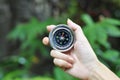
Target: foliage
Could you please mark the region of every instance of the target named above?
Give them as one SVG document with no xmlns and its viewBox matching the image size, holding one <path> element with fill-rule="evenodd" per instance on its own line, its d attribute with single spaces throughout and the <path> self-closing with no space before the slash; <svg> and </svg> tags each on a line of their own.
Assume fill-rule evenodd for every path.
<svg viewBox="0 0 120 80">
<path fill-rule="evenodd" d="M 52 78 L 46 77 L 36 76 L 38 77 L 31 77 L 25 74 L 22 74 L 25 72 L 21 70 L 16 70 L 18 71 L 14 71 L 7 74 L 3 79 L 4 80 L 54 80 Z"/>
<path fill-rule="evenodd" d="M 43 75 L 35 74 L 30 71 L 31 67 L 36 63 L 41 65 L 41 62 L 42 60 L 51 58 L 49 55 L 50 47 L 47 47 L 42 44 L 42 38 L 47 35 L 48 35 L 48 33 L 46 29 L 46 26 L 50 24 L 58 24 L 63 23 L 65 24 L 68 17 L 77 21 L 82 22 L 79 20 L 83 19 L 82 20 L 85 24 L 84 26 L 83 24 L 83 29 L 86 36 L 94 50 L 99 59 L 100 60 L 106 65 L 114 72 L 119 76 L 120 76 L 120 51 L 117 50 L 112 48 L 111 44 L 108 40 L 109 37 L 116 38 L 120 38 L 120 27 L 119 29 L 120 24 L 120 20 L 118 20 L 110 18 L 102 17 L 103 18 L 99 20 L 101 21 L 96 22 L 87 14 L 85 14 L 80 17 L 79 16 L 83 12 L 88 10 L 88 12 L 94 14 L 92 15 L 97 14 L 99 15 L 98 11 L 94 10 L 97 12 L 93 12 L 92 13 L 93 9 L 91 9 L 97 5 L 93 6 L 92 4 L 87 4 L 86 6 L 84 2 L 88 0 L 71 0 L 66 4 L 68 7 L 67 9 L 63 9 L 67 12 L 63 12 L 59 17 L 58 15 L 56 19 L 53 17 L 42 22 L 38 20 L 35 18 L 33 18 L 27 23 L 18 24 L 8 35 L 7 38 L 8 39 L 10 43 L 17 43 L 17 50 L 14 50 L 13 55 L 9 56 L 7 56 L 0 61 L 0 80 L 64 80 L 79 80 L 69 75 L 59 68 L 54 66 L 53 73 L 49 71 L 47 71 L 49 72 Z M 99 7 L 96 9 L 99 10 L 102 8 L 103 13 L 106 14 L 118 15 L 119 17 L 119 9 L 115 11 L 107 12 L 106 11 L 105 5 L 102 4 L 99 9 Z M 101 0 L 104 2 L 108 2 L 116 4 L 113 6 L 119 6 L 120 8 L 120 0 Z M 85 7 L 84 10 L 81 10 L 82 7 L 78 8 L 78 6 L 83 6 Z M 48 64 L 49 63 L 45 63 L 47 67 Z M 35 55 L 37 54 L 40 54 L 40 56 Z M 109 8 L 112 9 L 113 9 L 113 7 Z M 40 71 L 39 69 L 38 67 L 38 71 Z M 80 5 L 81 2 L 82 5 Z M 108 8 L 110 6 L 109 4 Z"/>
<path fill-rule="evenodd" d="M 108 2 L 114 3 L 115 4 L 120 7 L 120 0 L 105 0 Z"/>
<path fill-rule="evenodd" d="M 46 26 L 50 24 L 55 24 L 64 23 L 66 22 L 66 18 L 71 17 L 69 18 L 74 18 L 74 15 L 77 14 L 78 11 L 76 7 L 78 6 L 78 4 L 76 0 L 69 0 L 71 1 L 70 5 L 68 9 L 68 13 L 66 13 L 62 14 L 59 18 L 58 16 L 57 19 L 51 18 L 45 21 L 41 22 L 36 19 L 37 18 L 32 18 L 28 23 L 20 24 L 19 24 L 11 31 L 7 37 L 8 40 L 10 40 L 10 42 L 19 42 L 20 46 L 18 46 L 18 48 L 19 52 L 15 53 L 17 52 L 13 53 L 16 55 L 9 56 L 4 59 L 1 61 L 0 62 L 0 80 L 64 80 L 79 80 L 67 74 L 63 71 L 57 67 L 54 67 L 53 72 L 53 74 L 50 74 L 52 73 L 48 71 L 49 74 L 45 74 L 44 76 L 35 75 L 31 73 L 30 74 L 30 69 L 34 63 L 39 63 L 40 65 L 40 60 L 41 62 L 42 58 L 50 58 L 49 54 L 50 48 L 51 47 L 47 47 L 42 44 L 42 38 L 46 35 L 48 35 L 48 32 L 46 30 Z M 110 43 L 108 40 L 108 39 L 111 35 L 111 37 L 119 38 L 120 36 L 120 27 L 119 29 L 120 24 L 120 20 L 118 20 L 110 18 L 105 18 L 103 17 L 100 21 L 96 22 L 90 16 L 86 14 L 85 14 L 80 17 L 80 19 L 77 15 L 77 19 L 79 20 L 83 19 L 82 20 L 85 24 L 83 27 L 84 32 L 99 59 L 106 65 L 114 72 L 118 75 L 120 76 L 120 52 L 112 48 Z M 35 55 L 37 54 L 35 53 L 40 54 L 40 57 Z"/>
<path fill-rule="evenodd" d="M 32 64 L 39 63 L 40 59 L 35 55 L 36 51 L 37 51 L 42 54 L 41 57 L 49 57 L 48 54 L 49 54 L 48 51 L 45 46 L 43 46 L 41 39 L 42 39 L 42 35 L 46 33 L 47 33 L 46 28 L 47 25 L 53 23 L 53 22 L 55 23 L 56 22 L 52 19 L 49 19 L 44 22 L 41 22 L 36 19 L 37 18 L 32 18 L 28 23 L 20 24 L 13 29 L 9 34 L 7 37 L 7 39 L 13 42 L 13 41 L 15 42 L 19 41 L 21 44 L 18 49 L 19 49 L 19 53 L 13 53 L 16 55 L 12 55 L 5 58 L 1 61 L 0 62 L 1 63 L 0 66 L 1 66 L 0 69 L 0 73 L 1 71 L 0 76 L 1 74 L 0 79 L 3 80 L 1 79 L 6 80 L 31 80 L 29 79 L 34 80 L 52 80 L 52 79 L 45 77 L 35 77 L 28 79 L 30 78 L 25 78 L 27 77 L 25 76 L 30 77 L 29 70 L 31 68 Z"/>
<path fill-rule="evenodd" d="M 62 21 L 60 22 L 53 19 L 49 19 L 44 22 L 39 22 L 37 19 L 33 18 L 32 18 L 30 22 L 24 24 L 20 24 L 8 35 L 8 39 L 12 41 L 14 40 L 15 41 L 19 40 L 21 44 L 20 47 L 20 54 L 18 55 L 9 57 L 1 62 L 0 66 L 2 66 L 0 69 L 0 78 L 4 80 L 31 80 L 53 80 L 50 78 L 47 77 L 49 76 L 42 77 L 38 76 L 34 77 L 30 77 L 29 70 L 33 63 L 37 62 L 39 59 L 35 56 L 36 50 L 43 56 L 47 58 L 49 57 L 49 49 L 45 49 L 47 48 L 42 44 L 41 40 L 44 34 L 48 34 L 46 30 L 45 26 L 53 23 L 55 24 L 62 23 Z M 110 68 L 118 75 L 120 76 L 120 70 L 119 72 L 120 62 L 120 53 L 116 50 L 112 49 L 109 42 L 108 43 L 108 38 L 109 36 L 116 37 L 120 37 L 120 29 L 116 26 L 120 26 L 120 21 L 115 19 L 108 18 L 104 18 L 100 21 L 98 22 L 94 22 L 90 16 L 86 14 L 84 15 L 82 15 L 82 19 L 85 24 L 86 24 L 83 28 L 85 34 L 91 44 L 99 59 Z M 61 79 L 70 80 L 77 80 L 58 68 L 54 68 L 54 76 L 55 80 L 63 80 Z M 11 69 L 6 71 L 7 67 Z M 22 65 L 23 67 L 21 68 L 18 66 Z M 110 64 L 110 65 L 107 64 L 111 63 Z M 14 68 L 15 67 L 17 68 Z"/>
<path fill-rule="evenodd" d="M 27 23 L 23 24 L 19 24 L 8 36 L 9 39 L 17 40 L 18 39 L 22 44 L 20 47 L 20 48 L 22 51 L 28 48 L 29 50 L 28 54 L 31 55 L 29 54 L 35 53 L 36 48 L 37 49 L 39 50 L 44 54 L 42 55 L 47 55 L 44 53 L 49 53 L 47 52 L 46 52 L 45 47 L 40 47 L 44 45 L 42 43 L 39 39 L 39 36 L 41 40 L 41 36 L 46 32 L 46 26 L 49 24 L 53 23 L 54 21 L 50 19 L 49 19 L 44 22 L 42 22 L 40 23 L 37 19 L 33 18 L 32 20 Z"/>
<path fill-rule="evenodd" d="M 120 62 L 120 52 L 112 48 L 109 42 L 108 41 L 109 36 L 114 37 L 115 37 L 119 38 L 120 36 L 120 29 L 117 27 L 120 26 L 120 21 L 115 19 L 109 18 L 104 18 L 100 21 L 98 22 L 94 22 L 90 16 L 85 14 L 85 15 L 82 16 L 82 20 L 84 21 L 86 25 L 83 29 L 86 36 L 91 44 L 99 59 L 113 71 L 120 76 L 120 69 L 119 71 L 120 65 L 119 66 Z"/>
<path fill-rule="evenodd" d="M 10 60 L 6 60 L 3 62 L 1 63 L 5 63 L 4 65 L 2 64 L 1 66 L 6 66 L 11 64 L 11 66 L 15 66 L 15 64 L 17 68 L 13 70 L 8 71 L 8 73 L 5 73 L 2 78 L 3 78 L 3 80 L 32 80 L 52 80 L 51 78 L 47 78 L 47 76 L 43 77 L 30 77 L 29 71 L 28 71 L 30 67 L 31 67 L 33 63 L 32 62 L 34 57 L 37 57 L 35 56 L 36 50 L 39 50 L 40 54 L 42 54 L 42 56 L 48 58 L 49 56 L 49 50 L 46 50 L 46 49 L 45 45 L 44 47 L 41 41 L 43 35 L 47 33 L 46 28 L 47 25 L 50 24 L 55 23 L 53 24 L 57 23 L 56 24 L 60 23 L 59 21 L 52 19 L 48 19 L 47 21 L 43 22 L 39 22 L 37 19 L 33 18 L 32 18 L 30 22 L 23 24 L 18 25 L 12 32 L 10 32 L 7 38 L 12 41 L 14 40 L 15 41 L 19 40 L 21 42 L 20 49 L 20 54 L 15 56 L 12 56 L 8 58 Z M 74 78 L 69 75 L 65 73 L 61 70 L 57 68 L 55 68 L 55 73 L 54 71 L 55 76 L 55 80 L 62 80 L 61 79 L 63 78 L 71 80 L 72 80 L 76 79 Z M 20 64 L 24 65 L 23 70 L 23 71 L 20 70 L 19 65 Z M 59 76 L 57 76 L 61 73 L 62 74 L 64 74 Z M 59 77 L 61 76 L 61 78 L 60 79 L 57 77 Z M 63 22 L 62 20 L 61 23 Z"/>
<path fill-rule="evenodd" d="M 50 19 L 49 20 L 44 22 L 40 22 L 34 18 L 28 23 L 19 25 L 9 34 L 8 38 L 12 40 L 16 40 L 19 39 L 21 43 L 20 50 L 21 56 L 17 56 L 11 57 L 10 61 L 14 61 L 13 64 L 15 63 L 19 63 L 23 64 L 25 69 L 23 69 L 23 73 L 21 70 L 17 69 L 17 71 L 13 71 L 9 73 L 8 73 L 4 76 L 4 80 L 10 79 L 14 78 L 14 80 L 29 80 L 27 79 L 36 80 L 53 80 L 46 77 L 47 76 L 43 77 L 34 77 L 29 78 L 29 77 L 30 76 L 25 74 L 29 74 L 28 70 L 31 66 L 32 63 L 31 62 L 32 58 L 36 55 L 34 54 L 37 48 L 38 50 L 39 48 L 39 52 L 45 56 L 48 57 L 50 56 L 48 55 L 49 51 L 47 48 L 47 51 L 45 45 L 44 47 L 40 39 L 42 39 L 41 37 L 39 40 L 38 36 L 42 37 L 43 34 L 47 33 L 45 29 L 45 26 L 49 24 L 56 23 L 54 24 L 60 23 L 54 20 Z M 98 22 L 94 22 L 90 16 L 86 14 L 84 15 L 82 15 L 82 19 L 86 25 L 83 28 L 85 34 L 91 44 L 93 48 L 100 60 L 110 68 L 117 74 L 120 75 L 120 72 L 117 67 L 118 67 L 120 63 L 120 58 L 119 60 L 120 54 L 117 50 L 112 49 L 109 42 L 108 43 L 108 38 L 109 36 L 116 37 L 120 37 L 120 31 L 118 27 L 116 27 L 120 25 L 120 21 L 115 19 L 108 18 L 104 18 L 100 21 Z M 55 80 L 63 80 L 61 79 L 68 80 L 78 80 L 74 78 L 67 74 L 63 71 L 58 68 L 54 68 L 54 76 Z M 107 65 L 110 63 L 112 65 Z M 6 62 L 6 64 L 8 63 L 10 62 Z M 113 65 L 115 66 L 110 66 Z"/>
<path fill-rule="evenodd" d="M 77 79 L 64 72 L 64 71 L 57 67 L 56 66 L 54 70 L 55 80 L 64 80 L 62 79 L 67 80 L 80 80 L 78 79 Z"/>
</svg>

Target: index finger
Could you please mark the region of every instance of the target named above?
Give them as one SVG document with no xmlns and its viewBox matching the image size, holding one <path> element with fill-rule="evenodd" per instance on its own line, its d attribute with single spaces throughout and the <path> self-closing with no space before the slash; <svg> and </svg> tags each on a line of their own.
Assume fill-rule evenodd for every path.
<svg viewBox="0 0 120 80">
<path fill-rule="evenodd" d="M 57 26 L 53 25 L 49 25 L 48 27 L 47 25 L 47 30 L 50 32 L 52 30 Z"/>
</svg>

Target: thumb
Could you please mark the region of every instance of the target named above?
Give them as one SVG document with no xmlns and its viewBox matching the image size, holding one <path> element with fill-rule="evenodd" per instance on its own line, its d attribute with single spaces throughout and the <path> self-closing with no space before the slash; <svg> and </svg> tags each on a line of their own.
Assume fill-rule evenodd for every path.
<svg viewBox="0 0 120 80">
<path fill-rule="evenodd" d="M 86 62 L 86 58 L 87 60 L 90 60 L 94 58 L 95 59 L 96 56 L 95 56 L 94 52 L 89 42 L 89 43 L 82 30 L 82 28 L 78 25 L 70 20 L 70 19 L 68 19 L 67 24 L 68 24 L 68 26 L 72 27 L 73 28 L 74 26 L 75 30 L 74 29 L 75 37 L 76 37 L 76 40 L 74 45 L 74 49 L 75 49 L 76 53 L 79 58 L 78 58 L 83 60 L 83 62 Z M 84 61 L 85 60 L 85 61 Z"/>
<path fill-rule="evenodd" d="M 70 26 L 74 31 L 76 38 L 76 40 L 83 41 L 81 42 L 86 42 L 87 41 L 85 36 L 83 32 L 81 27 L 69 19 L 67 21 L 68 26 Z"/>
</svg>

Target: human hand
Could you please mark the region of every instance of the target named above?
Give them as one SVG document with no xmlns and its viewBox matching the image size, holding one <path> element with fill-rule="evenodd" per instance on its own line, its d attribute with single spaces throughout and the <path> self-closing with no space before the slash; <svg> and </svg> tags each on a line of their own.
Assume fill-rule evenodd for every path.
<svg viewBox="0 0 120 80">
<path fill-rule="evenodd" d="M 72 29 L 73 29 L 74 32 L 76 37 L 76 40 L 72 49 L 66 52 L 62 53 L 56 50 L 51 50 L 51 56 L 54 57 L 54 64 L 60 67 L 66 71 L 68 73 L 75 77 L 86 80 L 88 79 L 90 72 L 91 69 L 89 68 L 96 64 L 98 60 L 95 54 L 88 41 L 84 35 L 84 34 L 80 26 L 76 24 L 70 20 L 68 18 L 67 23 L 67 25 Z M 48 37 L 44 37 L 46 38 L 43 38 L 43 42 L 46 46 L 47 45 L 49 44 L 49 40 Z M 47 30 L 50 31 L 57 26 L 53 25 L 51 25 L 47 27 Z"/>
</svg>

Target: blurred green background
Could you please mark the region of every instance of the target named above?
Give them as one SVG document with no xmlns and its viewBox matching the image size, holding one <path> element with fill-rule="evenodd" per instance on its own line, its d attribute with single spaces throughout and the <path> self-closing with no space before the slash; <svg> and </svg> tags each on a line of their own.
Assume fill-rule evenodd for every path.
<svg viewBox="0 0 120 80">
<path fill-rule="evenodd" d="M 76 23 L 82 26 L 82 30 L 83 29 L 86 36 L 91 44 L 99 59 L 102 62 L 111 69 L 114 73 L 120 77 L 120 0 L 0 0 L 0 80 L 79 80 L 67 74 L 63 71 L 57 67 L 55 67 L 49 54 L 51 47 L 42 45 L 42 38 L 49 35 L 46 29 L 46 25 L 55 24 L 66 23 L 67 18 L 71 19 Z"/>
</svg>

